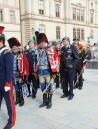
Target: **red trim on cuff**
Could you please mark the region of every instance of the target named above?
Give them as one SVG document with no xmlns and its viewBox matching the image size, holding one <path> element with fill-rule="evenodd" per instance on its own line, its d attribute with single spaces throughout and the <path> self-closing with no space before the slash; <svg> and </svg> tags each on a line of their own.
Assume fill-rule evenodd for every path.
<svg viewBox="0 0 98 129">
<path fill-rule="evenodd" d="M 83 64 L 83 66 L 86 66 L 86 64 Z"/>
<path fill-rule="evenodd" d="M 6 81 L 5 86 L 10 87 L 11 85 L 8 81 L 7 83 Z"/>
</svg>

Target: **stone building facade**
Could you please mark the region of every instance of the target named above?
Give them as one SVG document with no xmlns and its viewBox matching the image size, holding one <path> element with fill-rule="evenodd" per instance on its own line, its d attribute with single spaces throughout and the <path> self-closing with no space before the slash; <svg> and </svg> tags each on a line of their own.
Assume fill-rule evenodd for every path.
<svg viewBox="0 0 98 129">
<path fill-rule="evenodd" d="M 21 40 L 19 41 L 22 41 L 23 46 L 27 44 L 28 40 L 33 38 L 34 33 L 34 29 L 32 32 L 32 28 L 38 28 L 40 32 L 45 32 L 49 40 L 58 39 L 63 39 L 61 38 L 68 35 L 71 39 L 71 43 L 73 40 L 73 38 L 79 38 L 81 43 L 85 44 L 86 42 L 87 44 L 87 37 L 93 38 L 97 38 L 98 36 L 98 0 L 0 0 L 0 25 L 4 25 L 6 29 L 5 28 L 5 33 L 7 33 L 11 36 L 15 36 Z"/>
<path fill-rule="evenodd" d="M 21 13 L 22 31 L 22 40 L 23 44 L 26 44 L 29 39 L 31 39 L 34 32 L 31 31 L 32 27 L 36 26 L 37 27 L 39 28 L 40 32 L 45 32 L 47 35 L 49 40 L 60 38 L 61 40 L 66 34 L 66 36 L 70 36 L 72 42 L 75 37 L 79 38 L 81 42 L 81 43 L 85 44 L 87 41 L 87 37 L 96 38 L 98 37 L 98 0 L 21 0 Z"/>
<path fill-rule="evenodd" d="M 19 0 L 0 0 L 0 26 L 4 26 L 5 28 L 4 32 L 7 36 L 7 38 L 14 37 L 14 36 L 18 38 L 20 41 L 21 43 L 21 39 L 20 24 L 20 11 L 19 4 Z"/>
</svg>

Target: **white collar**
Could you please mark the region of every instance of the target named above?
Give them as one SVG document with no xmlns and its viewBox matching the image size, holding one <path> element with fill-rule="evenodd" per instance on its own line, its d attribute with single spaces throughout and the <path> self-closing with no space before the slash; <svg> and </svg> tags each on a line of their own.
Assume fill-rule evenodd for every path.
<svg viewBox="0 0 98 129">
<path fill-rule="evenodd" d="M 33 49 L 29 49 L 29 51 L 32 51 L 36 49 L 34 47 Z"/>
<path fill-rule="evenodd" d="M 66 48 L 70 48 L 70 44 L 66 46 L 64 47 Z"/>
</svg>

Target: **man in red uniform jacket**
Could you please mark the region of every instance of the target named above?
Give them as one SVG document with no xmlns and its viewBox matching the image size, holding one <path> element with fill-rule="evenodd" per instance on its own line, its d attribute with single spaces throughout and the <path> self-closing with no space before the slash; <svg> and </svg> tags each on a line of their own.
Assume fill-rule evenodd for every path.
<svg viewBox="0 0 98 129">
<path fill-rule="evenodd" d="M 16 100 L 15 104 L 16 106 L 19 102 L 19 106 L 23 106 L 24 104 L 24 100 L 23 96 L 22 87 L 23 81 L 27 82 L 25 81 L 28 80 L 29 70 L 29 64 L 27 59 L 25 55 L 19 51 L 18 50 L 18 46 L 19 46 L 21 45 L 19 41 L 14 37 L 13 37 L 9 39 L 8 40 L 9 45 L 12 50 L 12 51 L 14 58 L 13 64 L 13 68 L 14 80 L 13 78 L 14 82 L 14 84 L 13 82 L 15 88 L 16 94 Z"/>
</svg>

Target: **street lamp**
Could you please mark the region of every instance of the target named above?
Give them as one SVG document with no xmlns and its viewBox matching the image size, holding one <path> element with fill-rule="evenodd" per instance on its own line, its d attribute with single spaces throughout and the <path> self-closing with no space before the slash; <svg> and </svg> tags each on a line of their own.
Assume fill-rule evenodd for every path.
<svg viewBox="0 0 98 129">
<path fill-rule="evenodd" d="M 90 32 L 90 37 L 87 37 L 88 41 L 86 42 L 90 43 L 90 39 L 94 38 L 93 37 L 93 31 Z"/>
<path fill-rule="evenodd" d="M 34 31 L 34 28 L 33 27 L 31 29 L 33 35 Z"/>
<path fill-rule="evenodd" d="M 33 26 L 31 30 L 34 35 L 37 30 L 39 32 L 41 29 L 36 26 L 34 26 L 34 28 Z"/>
<path fill-rule="evenodd" d="M 41 29 L 36 26 L 32 27 L 31 30 L 33 35 L 32 39 L 33 37 L 34 42 L 38 42 L 36 40 L 36 33 L 40 33 L 39 32 Z"/>
<path fill-rule="evenodd" d="M 86 42 L 90 43 L 90 37 L 87 37 L 88 41 Z"/>
<path fill-rule="evenodd" d="M 93 38 L 93 32 L 91 30 L 90 37 L 91 38 Z"/>
</svg>

